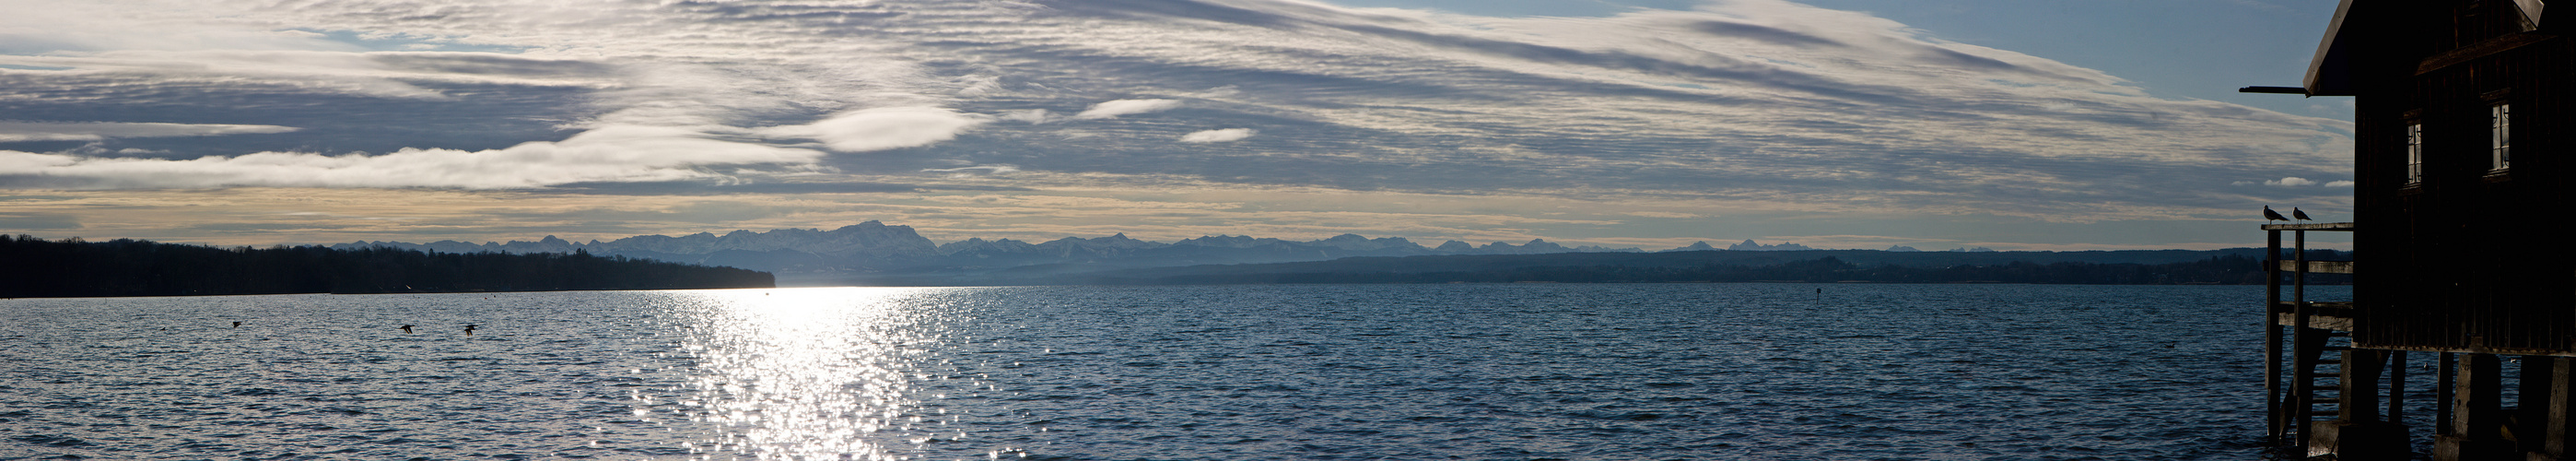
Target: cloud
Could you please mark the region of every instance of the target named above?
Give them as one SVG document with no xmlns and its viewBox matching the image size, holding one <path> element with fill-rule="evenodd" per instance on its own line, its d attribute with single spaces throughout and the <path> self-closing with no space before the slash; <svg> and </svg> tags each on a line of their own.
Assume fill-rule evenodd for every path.
<svg viewBox="0 0 2576 461">
<path fill-rule="evenodd" d="M 263 186 L 498 190 L 553 187 L 627 196 L 793 182 L 795 191 L 995 190 L 1248 192 L 1244 201 L 1279 200 L 1278 189 L 1348 194 L 1344 207 L 1392 194 L 1557 199 L 1579 204 L 1668 200 L 1724 207 L 1655 209 L 1763 223 L 1754 212 L 1788 210 L 1831 216 L 1977 217 L 2025 222 L 2119 222 L 2235 216 L 2251 200 L 2233 178 L 2351 178 L 2350 123 L 2147 93 L 2116 76 L 2027 54 L 1954 42 L 1886 18 L 1777 0 L 1711 2 L 1689 11 L 1635 9 L 1612 17 L 1486 17 L 1284 0 L 749 2 L 622 2 L 571 4 L 498 0 L 378 0 L 273 6 L 254 0 L 138 4 L 106 0 L 68 12 L 0 20 L 0 112 L 19 120 L 195 124 L 166 136 L 52 126 L 0 132 L 26 140 L 98 141 L 96 149 L 0 153 L 0 188 L 141 189 Z M 1249 139 L 1250 128 L 1261 126 L 1264 149 L 1223 149 L 1194 142 Z M 218 126 L 294 128 L 261 136 L 222 136 Z M 1138 116 L 1185 106 L 1187 117 Z M 421 43 L 462 51 L 403 51 Z M 1495 206 L 1495 215 L 1544 211 Z M 898 149 L 904 155 L 833 155 Z"/>
<path fill-rule="evenodd" d="M 2347 180 L 2329 181 L 2322 186 L 2327 187 L 2333 187 L 2337 188 L 2352 187 L 2356 186 L 2356 182 Z"/>
<path fill-rule="evenodd" d="M 1179 107 L 1182 103 L 1178 100 L 1166 99 L 1129 99 L 1127 100 L 1116 100 L 1098 103 L 1083 111 L 1074 115 L 1075 119 L 1106 119 L 1121 116 L 1163 111 Z"/>
<path fill-rule="evenodd" d="M 1032 124 L 1038 124 L 1050 121 L 1049 111 L 1045 109 L 1028 109 L 1024 110 L 1005 111 L 996 118 L 1003 120 L 1016 121 Z"/>
<path fill-rule="evenodd" d="M 1020 171 L 1016 167 L 1008 165 L 983 165 L 981 166 L 973 166 L 952 168 L 922 169 L 921 172 L 950 173 L 950 177 L 971 177 L 981 175 L 1001 175 Z"/>
<path fill-rule="evenodd" d="M 954 139 L 957 135 L 992 119 L 988 116 L 961 113 L 955 110 L 932 107 L 892 107 L 864 109 L 843 113 L 812 124 L 766 128 L 760 131 L 770 135 L 810 138 L 822 141 L 834 151 L 859 152 L 922 146 Z"/>
<path fill-rule="evenodd" d="M 668 181 L 721 176 L 701 168 L 716 165 L 811 164 L 824 154 L 815 151 L 709 139 L 702 133 L 670 127 L 610 126 L 586 131 L 559 142 L 532 142 L 495 150 L 407 149 L 381 155 L 266 152 L 227 157 L 210 156 L 186 160 L 104 157 L 0 151 L 0 186 L 82 189 L 260 187 L 425 187 L 479 189 L 525 188 L 593 181 Z M 12 184 L 10 177 L 43 179 L 25 184 Z"/>
<path fill-rule="evenodd" d="M 78 229 L 83 227 L 76 215 L 64 213 L 28 213 L 0 212 L 0 229 L 56 230 L 69 229 Z"/>
<path fill-rule="evenodd" d="M 296 127 L 262 125 L 148 123 L 0 121 L 0 142 L 47 141 L 98 141 L 116 138 L 177 137 L 286 133 L 297 131 Z"/>
<path fill-rule="evenodd" d="M 225 25 L 203 20 L 227 9 L 224 5 L 196 3 L 157 4 L 151 9 L 105 2 L 76 2 L 62 3 L 16 1 L 0 3 L 10 14 L 0 16 L 0 54 L 59 54 L 118 50 L 303 49 L 347 46 L 323 40 L 309 32 L 268 30 Z"/>
<path fill-rule="evenodd" d="M 1189 133 L 1179 138 L 1179 142 L 1192 143 L 1208 143 L 1237 141 L 1253 136 L 1257 131 L 1246 128 L 1230 128 L 1226 129 L 1206 130 Z"/>
<path fill-rule="evenodd" d="M 0 54 L 0 65 L 61 69 L 38 73 L 57 78 L 115 79 L 144 76 L 173 83 L 235 87 L 260 85 L 291 87 L 303 93 L 330 93 L 389 98 L 438 100 L 453 97 L 438 87 L 453 85 L 507 85 L 607 89 L 615 86 L 615 65 L 572 59 L 547 59 L 486 52 L 372 52 L 337 50 L 128 50 L 59 55 L 19 56 Z"/>
</svg>

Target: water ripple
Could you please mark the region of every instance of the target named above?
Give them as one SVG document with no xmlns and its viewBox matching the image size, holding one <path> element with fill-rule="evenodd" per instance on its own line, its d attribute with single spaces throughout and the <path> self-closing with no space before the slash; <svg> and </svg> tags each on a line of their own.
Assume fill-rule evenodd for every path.
<svg viewBox="0 0 2576 461">
<path fill-rule="evenodd" d="M 2257 459 L 2258 341 L 2244 311 L 2259 287 L 2172 287 L 1669 284 L 1635 285 L 1269 286 L 747 290 L 489 294 L 0 300 L 0 458 L 193 459 L 1062 459 Z"/>
</svg>

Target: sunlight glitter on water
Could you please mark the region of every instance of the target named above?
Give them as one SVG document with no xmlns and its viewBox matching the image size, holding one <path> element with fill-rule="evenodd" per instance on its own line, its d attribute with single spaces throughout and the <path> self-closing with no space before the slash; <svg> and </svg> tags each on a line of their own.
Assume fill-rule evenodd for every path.
<svg viewBox="0 0 2576 461">
<path fill-rule="evenodd" d="M 693 453 L 766 459 L 904 460 L 889 443 L 934 436 L 918 426 L 920 401 L 912 395 L 911 376 L 929 343 L 939 341 L 935 313 L 905 299 L 921 293 L 920 289 L 820 288 L 693 292 L 673 302 L 684 317 L 680 351 L 697 356 L 698 366 L 690 385 L 694 396 L 677 403 L 690 421 L 715 425 L 718 434 L 690 447 Z"/>
</svg>

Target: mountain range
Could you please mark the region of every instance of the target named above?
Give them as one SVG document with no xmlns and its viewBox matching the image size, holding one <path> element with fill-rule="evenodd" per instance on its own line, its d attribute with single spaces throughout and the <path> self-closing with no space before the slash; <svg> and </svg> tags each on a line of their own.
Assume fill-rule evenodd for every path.
<svg viewBox="0 0 2576 461">
<path fill-rule="evenodd" d="M 1569 247 L 1537 238 L 1521 244 L 1498 242 L 1476 245 L 1454 240 L 1428 247 L 1399 237 L 1370 238 L 1350 233 L 1308 242 L 1221 234 L 1166 243 L 1134 239 L 1122 234 L 1092 238 L 1068 237 L 1042 242 L 973 238 L 938 245 L 907 226 L 868 221 L 831 230 L 810 229 L 738 230 L 723 234 L 700 233 L 681 236 L 645 235 L 605 241 L 573 242 L 550 235 L 534 241 L 477 244 L 450 240 L 427 243 L 364 241 L 332 245 L 333 249 L 387 248 L 442 253 L 584 253 L 772 272 L 782 286 L 905 284 L 1020 284 L 1083 279 L 1140 270 L 1194 271 L 1193 266 L 1301 263 L 1366 258 L 1374 264 L 1491 264 L 1504 259 L 1454 259 L 1461 257 L 1499 258 L 1550 255 L 1597 254 L 1583 259 L 1556 258 L 1528 260 L 1563 263 L 1659 266 L 1801 260 L 1834 256 L 1850 262 L 1930 267 L 2020 261 L 2160 264 L 2196 260 L 2227 254 L 2259 254 L 2259 249 L 2222 250 L 2214 252 L 2179 250 L 2093 252 L 1999 252 L 1983 248 L 1928 252 L 1900 246 L 1884 250 L 1822 250 L 1793 243 L 1761 244 L 1749 239 L 1721 249 L 1705 242 L 1653 252 L 1633 248 Z M 1657 256 L 1671 253 L 1704 254 L 1678 259 Z"/>
</svg>

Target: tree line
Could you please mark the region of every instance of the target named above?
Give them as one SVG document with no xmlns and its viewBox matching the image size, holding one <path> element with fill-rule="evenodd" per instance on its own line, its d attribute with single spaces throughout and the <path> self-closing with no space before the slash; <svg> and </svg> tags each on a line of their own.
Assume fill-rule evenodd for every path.
<svg viewBox="0 0 2576 461">
<path fill-rule="evenodd" d="M 662 289 L 757 288 L 774 287 L 773 274 L 729 267 L 711 267 L 628 258 L 594 256 L 584 252 L 566 254 L 440 253 L 380 248 L 337 250 L 317 246 L 223 247 L 158 243 L 128 238 L 96 243 L 74 238 L 51 241 L 26 235 L 0 235 L 0 297 L 182 296 L 311 293 L 396 293 Z"/>
</svg>

